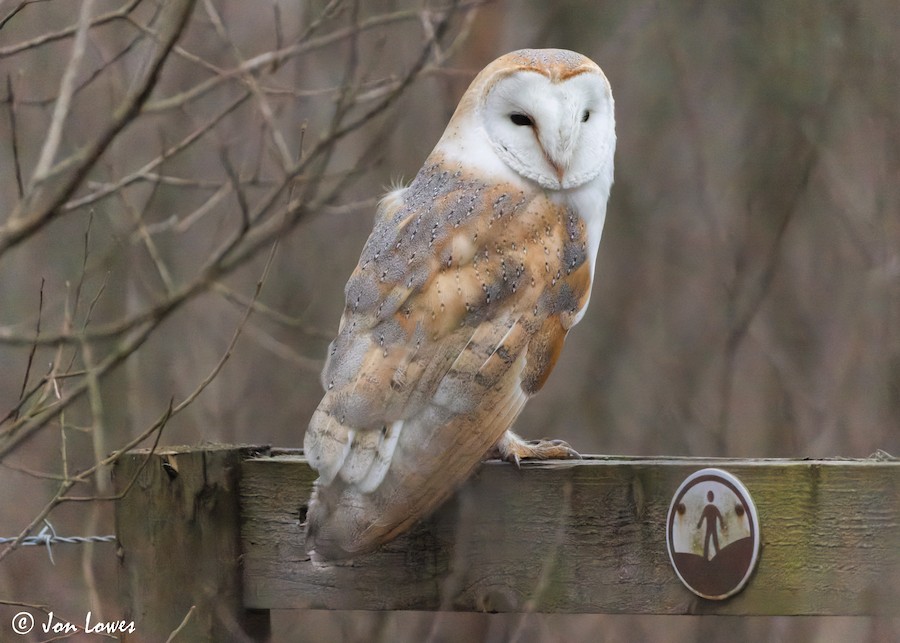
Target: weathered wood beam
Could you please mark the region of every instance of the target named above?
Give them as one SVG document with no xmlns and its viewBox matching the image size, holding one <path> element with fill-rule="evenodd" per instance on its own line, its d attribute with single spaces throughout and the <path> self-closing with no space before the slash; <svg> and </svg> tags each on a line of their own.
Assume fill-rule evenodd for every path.
<svg viewBox="0 0 900 643">
<path fill-rule="evenodd" d="M 298 455 L 278 455 L 244 461 L 241 492 L 244 607 L 257 608 L 578 612 L 650 614 L 815 615 L 900 614 L 900 460 L 772 460 L 588 457 L 581 461 L 523 463 L 520 470 L 501 462 L 488 462 L 436 515 L 376 553 L 341 565 L 315 565 L 304 554 L 301 524 L 314 474 Z M 696 597 L 679 582 L 668 559 L 664 525 L 673 493 L 690 473 L 712 465 L 736 474 L 750 490 L 758 509 L 762 540 L 759 566 L 743 592 L 721 603 Z"/>
<path fill-rule="evenodd" d="M 206 446 L 167 448 L 152 454 L 145 450 L 129 452 L 117 461 L 114 472 L 117 494 L 127 492 L 116 504 L 116 528 L 118 543 L 120 593 L 125 621 L 134 621 L 136 631 L 122 640 L 163 641 L 187 619 L 176 640 L 205 641 L 267 640 L 269 632 L 269 612 L 246 609 L 242 602 L 242 591 L 239 488 L 243 462 L 266 447 Z"/>
</svg>

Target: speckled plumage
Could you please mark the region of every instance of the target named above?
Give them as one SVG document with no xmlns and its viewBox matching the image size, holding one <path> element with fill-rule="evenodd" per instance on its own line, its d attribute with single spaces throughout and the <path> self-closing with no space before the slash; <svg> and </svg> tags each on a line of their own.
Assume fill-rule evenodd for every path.
<svg viewBox="0 0 900 643">
<path fill-rule="evenodd" d="M 610 88 L 599 67 L 579 54 L 560 50 L 524 50 L 500 57 L 479 74 L 463 97 L 442 138 L 409 187 L 387 194 L 377 212 L 374 229 L 346 286 L 346 307 L 322 377 L 326 392 L 308 427 L 304 447 L 311 464 L 320 473 L 308 513 L 307 549 L 319 558 L 341 558 L 368 552 L 405 530 L 446 498 L 495 446 L 503 458 L 577 456 L 562 442 L 527 444 L 508 430 L 529 397 L 540 389 L 557 360 L 568 330 L 581 318 L 590 294 L 593 267 L 611 181 L 615 139 Z M 531 134 L 508 122 L 521 109 L 531 120 Z M 576 78 L 584 79 L 569 87 L 554 89 Z"/>
</svg>

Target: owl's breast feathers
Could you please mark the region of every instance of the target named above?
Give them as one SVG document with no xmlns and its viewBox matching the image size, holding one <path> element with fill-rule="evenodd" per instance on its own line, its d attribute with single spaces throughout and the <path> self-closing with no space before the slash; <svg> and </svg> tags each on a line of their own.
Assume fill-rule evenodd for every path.
<svg viewBox="0 0 900 643">
<path fill-rule="evenodd" d="M 587 302 L 592 284 L 586 226 L 574 210 L 551 202 L 542 191 L 505 183 L 489 185 L 458 171 L 450 171 L 438 161 L 426 164 L 409 187 L 383 202 L 359 262 L 346 287 L 346 307 L 322 377 L 326 393 L 311 422 L 304 445 L 308 459 L 321 475 L 309 512 L 308 547 L 327 557 L 343 557 L 375 549 L 444 500 L 512 424 L 528 397 L 541 388 L 557 360 L 566 334 Z"/>
</svg>

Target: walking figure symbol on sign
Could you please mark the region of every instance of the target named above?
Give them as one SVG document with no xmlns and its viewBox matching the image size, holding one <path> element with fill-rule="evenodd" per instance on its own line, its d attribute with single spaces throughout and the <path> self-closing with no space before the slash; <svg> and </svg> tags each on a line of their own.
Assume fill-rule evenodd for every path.
<svg viewBox="0 0 900 643">
<path fill-rule="evenodd" d="M 719 554 L 718 524 L 721 524 L 723 530 L 727 528 L 721 513 L 714 503 L 714 492 L 710 489 L 707 494 L 708 503 L 704 508 L 700 519 L 697 524 L 698 530 L 705 519 L 706 522 L 706 528 L 703 551 L 703 557 L 708 560 L 710 559 L 709 552 L 709 545 L 711 540 L 715 550 L 714 555 Z"/>
<path fill-rule="evenodd" d="M 717 469 L 704 469 L 688 476 L 675 493 L 667 519 L 667 541 L 670 559 L 678 576 L 691 591 L 705 598 L 720 600 L 732 595 L 745 585 L 756 565 L 760 543 L 758 518 L 755 506 L 746 487 L 730 473 Z"/>
</svg>

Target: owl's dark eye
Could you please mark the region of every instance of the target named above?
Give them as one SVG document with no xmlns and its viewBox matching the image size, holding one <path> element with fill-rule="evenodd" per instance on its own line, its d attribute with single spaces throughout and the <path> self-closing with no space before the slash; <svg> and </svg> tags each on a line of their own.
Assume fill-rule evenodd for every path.
<svg viewBox="0 0 900 643">
<path fill-rule="evenodd" d="M 581 120 L 581 122 L 587 122 L 589 119 L 591 114 L 589 110 L 586 110 L 583 114 Z"/>
<path fill-rule="evenodd" d="M 534 126 L 534 122 L 531 117 L 525 114 L 521 113 L 513 113 L 509 115 L 512 123 L 518 126 L 527 126 L 531 127 Z"/>
</svg>

